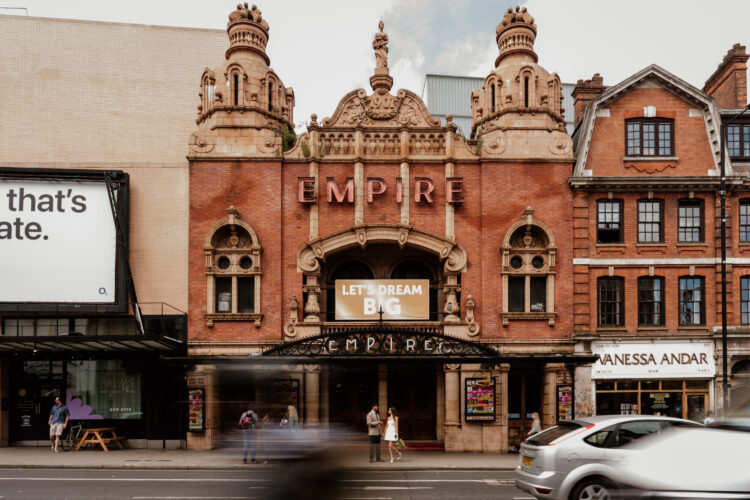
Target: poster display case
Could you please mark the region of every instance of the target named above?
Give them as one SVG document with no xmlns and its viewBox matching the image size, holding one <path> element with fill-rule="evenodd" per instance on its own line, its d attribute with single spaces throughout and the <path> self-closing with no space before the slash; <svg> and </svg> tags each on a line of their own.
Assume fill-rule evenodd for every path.
<svg viewBox="0 0 750 500">
<path fill-rule="evenodd" d="M 188 390 L 188 432 L 203 432 L 205 429 L 205 389 L 201 388 L 192 388 Z"/>
<path fill-rule="evenodd" d="M 557 418 L 558 422 L 573 420 L 574 418 L 574 390 L 573 385 L 557 385 Z"/>
<path fill-rule="evenodd" d="M 496 417 L 496 394 L 494 378 L 466 378 L 465 383 L 465 421 L 494 421 Z"/>
</svg>

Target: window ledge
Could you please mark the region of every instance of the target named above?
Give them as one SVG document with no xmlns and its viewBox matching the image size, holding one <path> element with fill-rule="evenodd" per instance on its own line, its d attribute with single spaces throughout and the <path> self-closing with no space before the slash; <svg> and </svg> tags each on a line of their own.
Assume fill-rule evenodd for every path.
<svg viewBox="0 0 750 500">
<path fill-rule="evenodd" d="M 743 247 L 750 247 L 750 241 L 747 241 L 743 242 L 738 242 L 738 246 Z"/>
<path fill-rule="evenodd" d="M 651 243 L 638 243 L 637 242 L 636 247 L 652 248 L 658 248 L 667 247 L 667 244 L 663 242 L 655 242 Z"/>
<path fill-rule="evenodd" d="M 610 327 L 605 327 L 599 327 L 595 330 L 597 334 L 602 333 L 627 333 L 628 331 L 629 330 L 625 327 L 614 327 L 616 326 Z"/>
<path fill-rule="evenodd" d="M 624 156 L 622 159 L 623 162 L 643 162 L 650 161 L 648 162 L 658 161 L 662 161 L 675 162 L 679 161 L 679 157 L 675 156 L 659 156 L 656 155 L 652 156 Z"/>
<path fill-rule="evenodd" d="M 503 326 L 508 326 L 510 320 L 547 320 L 550 326 L 554 326 L 556 314 L 555 312 L 502 312 L 501 317 Z"/>
<path fill-rule="evenodd" d="M 709 243 L 705 242 L 679 242 L 675 244 L 678 247 L 707 247 Z"/>
<path fill-rule="evenodd" d="M 263 315 L 259 313 L 208 313 L 205 315 L 206 319 L 206 323 L 209 328 L 212 327 L 215 321 L 254 321 L 256 327 L 260 327 Z"/>
<path fill-rule="evenodd" d="M 627 246 L 626 243 L 622 242 L 623 243 L 596 243 L 596 247 L 599 248 L 618 248 L 622 247 L 623 248 Z"/>
<path fill-rule="evenodd" d="M 652 332 L 667 331 L 668 329 L 664 326 L 639 326 L 637 329 L 639 332 L 642 331 Z"/>
<path fill-rule="evenodd" d="M 709 330 L 707 329 L 709 328 L 705 325 L 678 325 L 678 330 L 703 331 Z"/>
</svg>

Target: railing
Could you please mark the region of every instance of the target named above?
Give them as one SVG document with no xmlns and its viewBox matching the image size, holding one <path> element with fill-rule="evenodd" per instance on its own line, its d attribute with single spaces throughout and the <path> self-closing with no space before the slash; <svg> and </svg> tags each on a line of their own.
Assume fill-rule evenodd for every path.
<svg viewBox="0 0 750 500">
<path fill-rule="evenodd" d="M 12 336 L 27 337 L 83 336 L 137 335 L 136 318 L 132 315 L 106 315 L 92 316 L 88 305 L 85 314 L 76 315 L 69 305 L 61 305 L 56 312 L 46 313 L 31 316 L 29 312 L 20 309 L 14 313 L 5 313 L 2 319 L 2 333 L 4 337 Z M 145 336 L 166 336 L 183 342 L 187 341 L 187 313 L 162 302 L 140 303 Z"/>
</svg>

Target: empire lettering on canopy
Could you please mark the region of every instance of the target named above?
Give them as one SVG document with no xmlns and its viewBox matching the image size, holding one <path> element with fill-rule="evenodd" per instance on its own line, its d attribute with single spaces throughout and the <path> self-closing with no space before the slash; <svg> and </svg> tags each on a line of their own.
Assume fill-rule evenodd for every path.
<svg viewBox="0 0 750 500">
<path fill-rule="evenodd" d="M 355 193 L 354 178 L 348 176 L 341 187 L 333 177 L 328 177 L 326 181 L 325 198 L 328 203 L 354 203 Z M 425 177 L 414 177 L 413 182 L 414 203 L 433 203 L 433 195 L 435 191 L 435 184 L 432 179 Z M 303 203 L 313 203 L 317 201 L 315 185 L 316 179 L 312 177 L 298 177 L 298 202 Z M 445 179 L 445 194 L 447 202 L 457 204 L 463 202 L 463 179 L 459 177 L 450 177 Z M 367 203 L 373 203 L 376 197 L 384 194 L 387 190 L 387 181 L 381 177 L 367 177 L 365 183 L 365 196 Z M 403 203 L 403 180 L 400 176 L 395 181 L 395 196 L 397 204 Z"/>
</svg>

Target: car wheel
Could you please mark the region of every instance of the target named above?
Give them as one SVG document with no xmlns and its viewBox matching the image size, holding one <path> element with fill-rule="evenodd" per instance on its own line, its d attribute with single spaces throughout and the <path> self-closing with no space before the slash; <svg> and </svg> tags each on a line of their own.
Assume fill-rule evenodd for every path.
<svg viewBox="0 0 750 500">
<path fill-rule="evenodd" d="M 617 489 L 611 482 L 603 478 L 591 478 L 579 483 L 574 489 L 571 495 L 571 500 L 613 500 L 617 498 Z"/>
</svg>

